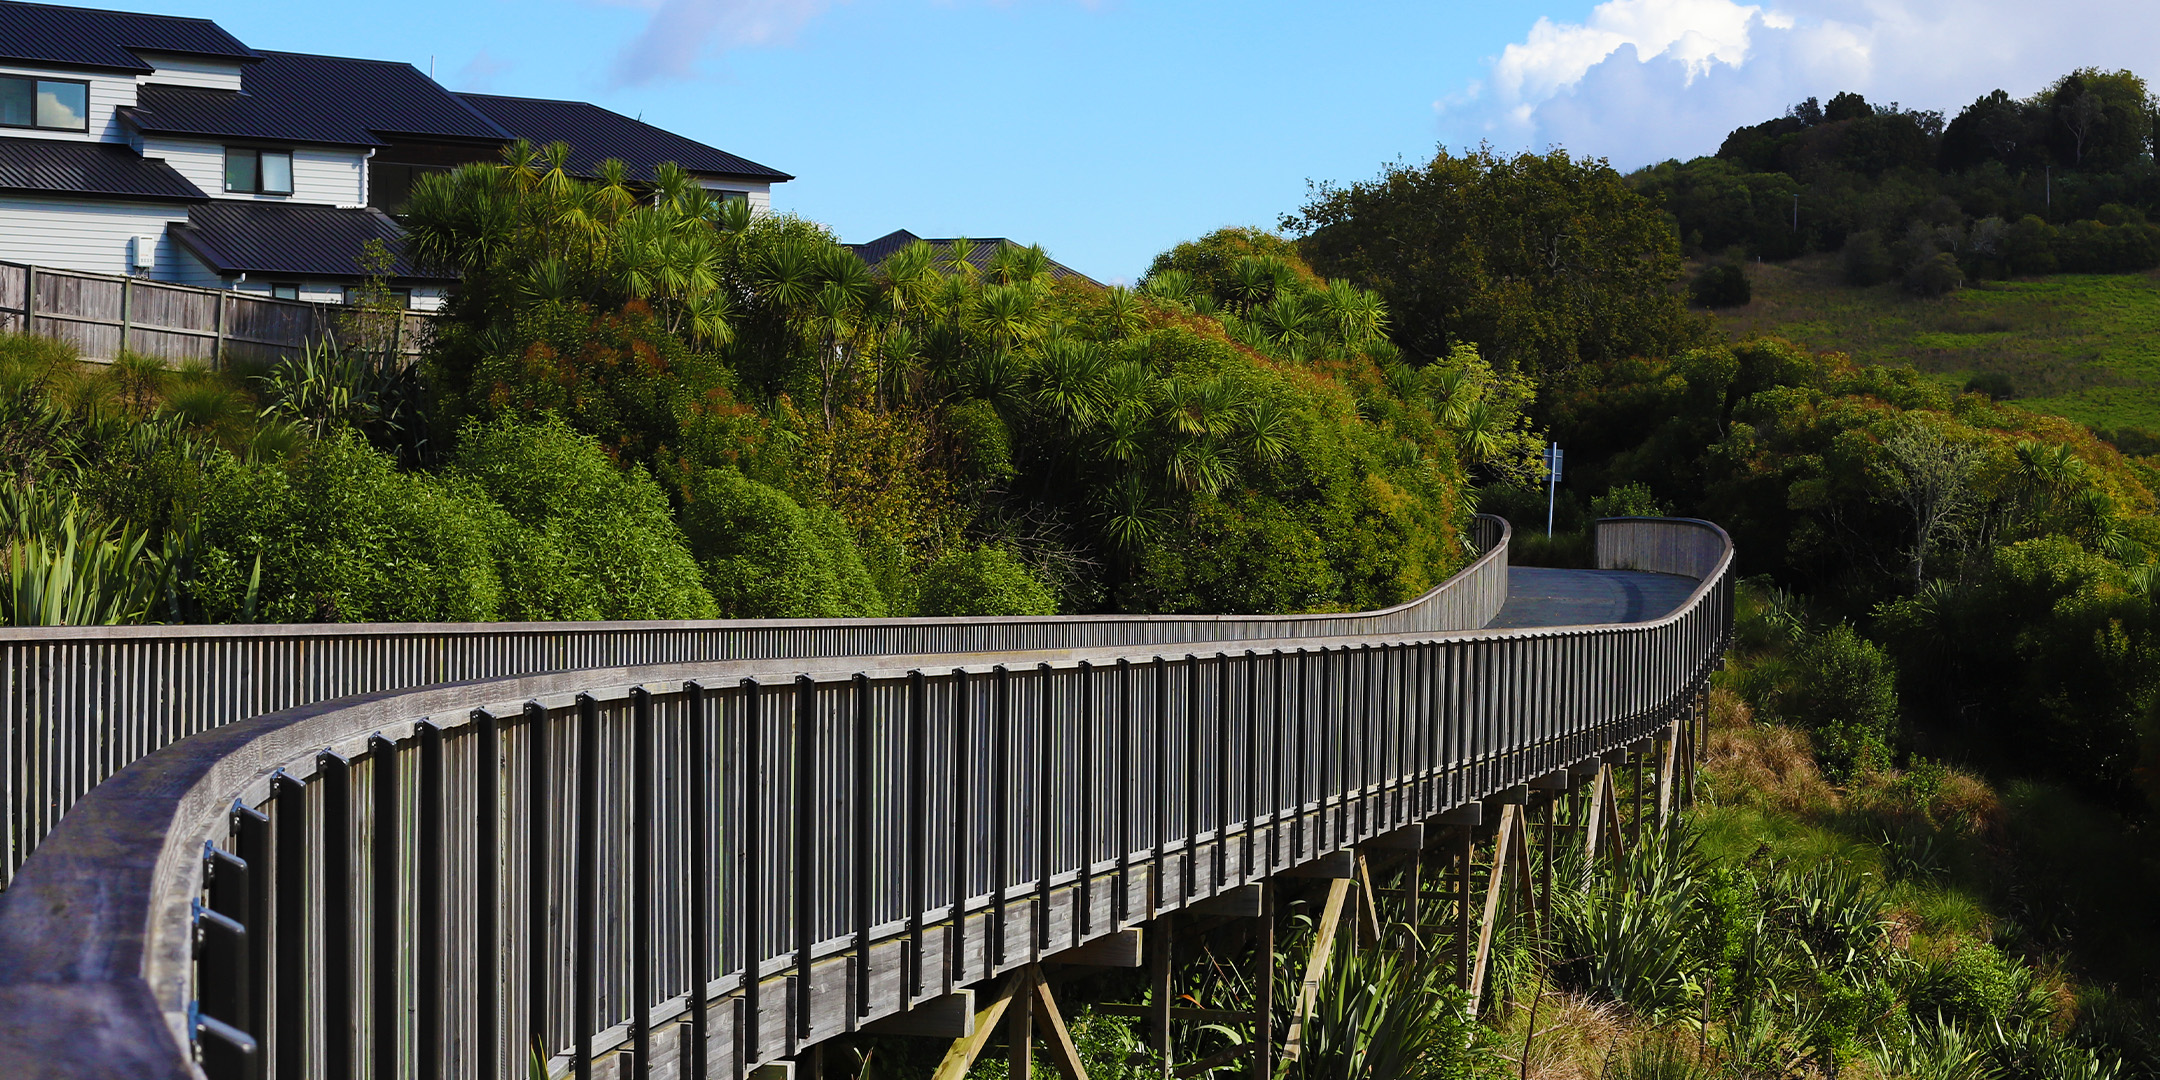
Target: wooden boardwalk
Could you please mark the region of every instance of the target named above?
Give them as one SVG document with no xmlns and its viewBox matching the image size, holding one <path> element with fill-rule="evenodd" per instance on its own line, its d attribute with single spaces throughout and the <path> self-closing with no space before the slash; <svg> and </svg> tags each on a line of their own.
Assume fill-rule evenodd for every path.
<svg viewBox="0 0 2160 1080">
<path fill-rule="evenodd" d="M 1595 776 L 1591 806 L 1609 805 L 1614 762 L 1653 763 L 1669 778 L 1731 627 L 1730 539 L 1703 521 L 1620 519 L 1599 523 L 1599 565 L 1646 575 L 1582 577 L 1588 598 L 1528 574 L 1514 619 L 1592 611 L 1602 625 L 1505 626 L 1505 536 L 1461 578 L 1402 608 L 1356 616 L 795 624 L 761 628 L 815 646 L 775 652 L 729 627 L 602 629 L 578 649 L 726 647 L 723 659 L 658 657 L 361 693 L 205 727 L 95 781 L 0 895 L 0 1076 L 98 1078 L 227 1078 L 523 1076 L 528 1047 L 542 1046 L 557 1073 L 610 1078 L 743 1077 L 847 1035 L 973 1019 L 976 991 L 1057 1027 L 1041 962 L 1135 957 L 1141 928 L 1188 912 L 1261 913 L 1275 878 L 1325 878 L 1334 911 L 1371 856 L 1498 823 L 1503 850 L 1528 796 Z M 379 634 L 384 651 L 277 634 L 167 654 L 210 659 L 196 703 L 262 700 L 247 671 L 306 682 L 326 662 L 363 674 L 376 655 L 423 667 L 563 628 L 407 628 Z M 38 653 L 78 701 L 101 702 L 85 649 L 144 667 L 148 649 L 67 642 Z M 1677 580 L 1688 591 L 1674 609 L 1652 616 Z M 285 659 L 271 668 L 242 662 L 266 650 Z"/>
</svg>

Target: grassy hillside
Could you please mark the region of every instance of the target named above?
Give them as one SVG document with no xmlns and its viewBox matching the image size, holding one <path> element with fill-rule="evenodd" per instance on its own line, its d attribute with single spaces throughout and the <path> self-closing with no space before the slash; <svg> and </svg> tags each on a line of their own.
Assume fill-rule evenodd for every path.
<svg viewBox="0 0 2160 1080">
<path fill-rule="evenodd" d="M 2160 272 L 2112 275 L 2064 275 L 2005 282 L 1981 282 L 1937 301 L 1914 298 L 1892 284 L 1856 289 L 1841 282 L 1835 256 L 1824 255 L 1750 267 L 1756 297 L 1751 304 L 1717 313 L 1720 326 L 1736 338 L 1754 332 L 1781 334 L 1817 350 L 1845 352 L 1865 363 L 1908 363 L 1957 387 L 1981 373 L 2006 377 L 2020 403 L 2104 430 L 2134 428 L 2160 433 Z"/>
</svg>

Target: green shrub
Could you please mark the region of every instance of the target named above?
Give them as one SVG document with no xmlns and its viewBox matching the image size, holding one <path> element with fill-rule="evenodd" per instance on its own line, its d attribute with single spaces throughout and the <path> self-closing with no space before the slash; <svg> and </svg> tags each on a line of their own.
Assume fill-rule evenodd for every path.
<svg viewBox="0 0 2160 1080">
<path fill-rule="evenodd" d="M 1604 494 L 1591 498 L 1591 516 L 1595 518 L 1616 517 L 1664 517 L 1669 515 L 1669 509 L 1657 499 L 1648 485 L 1637 481 L 1611 487 Z"/>
<path fill-rule="evenodd" d="M 1056 615 L 1054 590 L 1008 550 L 997 546 L 989 546 L 950 554 L 929 566 L 922 574 L 916 614 L 946 617 Z"/>
<path fill-rule="evenodd" d="M 1851 285 L 1864 287 L 1879 284 L 1889 279 L 1894 269 L 1892 257 L 1878 232 L 1870 229 L 1849 234 L 1841 252 L 1841 267 L 1845 280 Z"/>
<path fill-rule="evenodd" d="M 1972 376 L 1963 387 L 1966 393 L 1977 393 L 1996 401 L 2008 400 L 2017 397 L 2017 388 L 2014 379 L 2005 372 L 1980 372 Z"/>
<path fill-rule="evenodd" d="M 1906 992 L 1909 1012 L 1916 1017 L 1937 1017 L 1966 1028 L 1981 1029 L 2012 1022 L 2030 987 L 2030 972 L 1988 943 L 1965 942 L 1953 952 L 1920 961 L 1907 983 Z"/>
<path fill-rule="evenodd" d="M 190 590 L 210 622 L 492 621 L 501 609 L 501 586 L 494 563 L 494 537 L 504 524 L 501 510 L 484 498 L 425 475 L 398 473 L 390 459 L 348 433 L 314 445 L 280 465 L 224 458 L 207 476 L 200 516 L 202 551 Z"/>
<path fill-rule="evenodd" d="M 469 422 L 462 431 L 449 471 L 504 508 L 509 520 L 496 538 L 496 557 L 504 587 L 502 617 L 513 620 L 558 621 L 712 618 L 717 610 L 663 493 L 641 466 L 618 469 L 594 438 L 574 432 L 558 418 L 526 424 L 505 417 L 492 422 Z"/>
<path fill-rule="evenodd" d="M 1310 611 L 1336 605 L 1344 587 L 1329 559 L 1329 545 L 1286 506 L 1250 495 L 1234 494 L 1221 498 L 1202 496 L 1192 501 L 1191 526 L 1144 550 L 1125 605 L 1129 609 L 1164 613 L 1276 613 Z"/>
<path fill-rule="evenodd" d="M 1719 261 L 1707 265 L 1692 278 L 1689 285 L 1691 301 L 1699 307 L 1722 308 L 1744 306 L 1752 300 L 1752 285 L 1742 264 L 1730 261 Z"/>
<path fill-rule="evenodd" d="M 885 600 L 872 579 L 846 525 L 829 507 L 803 507 L 781 491 L 748 479 L 732 467 L 699 472 L 691 481 L 681 521 L 722 618 L 803 618 L 876 617 L 886 614 Z"/>
<path fill-rule="evenodd" d="M 1905 276 L 1905 289 L 1921 297 L 1939 297 L 1965 287 L 1965 273 L 1950 252 L 1938 252 L 1914 263 Z"/>
<path fill-rule="evenodd" d="M 1790 682 L 1778 693 L 1777 709 L 1785 718 L 1808 731 L 1827 773 L 1837 778 L 1850 777 L 1860 770 L 1888 764 L 1891 742 L 1898 728 L 1899 707 L 1894 666 L 1886 653 L 1843 622 L 1811 638 L 1792 658 L 1789 668 Z"/>
</svg>

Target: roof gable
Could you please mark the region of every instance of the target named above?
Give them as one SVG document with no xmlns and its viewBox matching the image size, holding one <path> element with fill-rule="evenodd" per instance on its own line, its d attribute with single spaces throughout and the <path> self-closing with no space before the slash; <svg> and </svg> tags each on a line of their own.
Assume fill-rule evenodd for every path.
<svg viewBox="0 0 2160 1080">
<path fill-rule="evenodd" d="M 793 176 L 590 103 L 465 93 L 457 95 L 512 136 L 540 146 L 559 141 L 571 146 L 570 170 L 580 176 L 595 176 L 600 162 L 610 157 L 623 161 L 633 179 L 650 181 L 658 164 L 670 161 L 692 172 L 729 176 L 768 182 L 785 182 Z"/>
<path fill-rule="evenodd" d="M 941 255 L 949 253 L 960 238 L 922 238 L 904 228 L 862 244 L 845 244 L 874 269 L 901 250 L 918 241 L 928 244 Z M 1026 247 L 1010 239 L 1001 237 L 967 238 L 971 246 L 966 260 L 979 271 L 987 271 L 1001 249 L 1007 247 Z M 1049 272 L 1054 279 L 1077 279 L 1085 283 L 1101 286 L 1100 282 L 1054 260 L 1049 260 Z"/>
<path fill-rule="evenodd" d="M 0 138 L 0 191 L 74 197 L 88 196 L 141 201 L 203 202 L 209 197 L 164 161 L 143 158 L 123 144 L 19 138 Z"/>
<path fill-rule="evenodd" d="M 0 0 L 0 60 L 146 73 L 154 69 L 133 51 L 219 57 L 242 62 L 256 61 L 260 56 L 210 20 L 112 11 Z"/>
<path fill-rule="evenodd" d="M 448 277 L 420 272 L 403 254 L 404 232 L 392 219 L 376 210 L 216 200 L 190 209 L 188 223 L 171 227 L 172 236 L 221 275 L 243 273 L 310 278 L 357 279 L 362 276 L 360 261 L 367 240 L 378 240 L 397 256 L 390 275 L 400 279 L 444 280 Z"/>
<path fill-rule="evenodd" d="M 122 111 L 128 122 L 144 133 L 358 146 L 382 146 L 386 135 L 409 135 L 500 142 L 509 138 L 502 130 L 410 64 L 268 51 L 243 74 L 243 92 L 151 84 L 141 87 L 136 105 Z"/>
</svg>

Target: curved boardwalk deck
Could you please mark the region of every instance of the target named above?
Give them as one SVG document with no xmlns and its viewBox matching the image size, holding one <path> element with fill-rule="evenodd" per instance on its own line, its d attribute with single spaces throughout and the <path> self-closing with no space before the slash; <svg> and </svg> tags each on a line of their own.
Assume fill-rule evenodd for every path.
<svg viewBox="0 0 2160 1080">
<path fill-rule="evenodd" d="M 1597 570 L 1514 567 L 1509 568 L 1507 599 L 1486 629 L 1564 627 L 1646 622 L 1656 620 L 1678 609 L 1697 586 L 1697 580 L 1677 575 L 1619 570 Z"/>
</svg>

